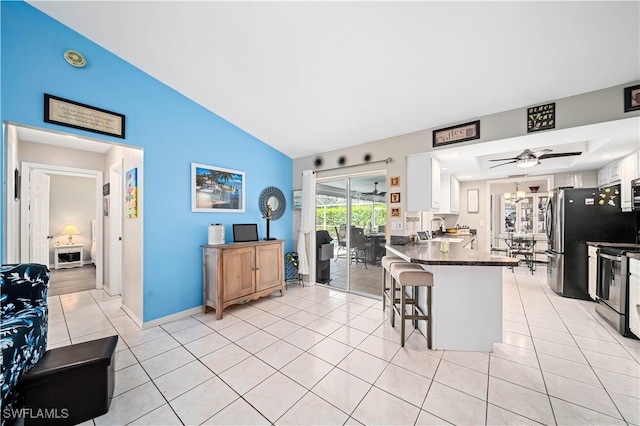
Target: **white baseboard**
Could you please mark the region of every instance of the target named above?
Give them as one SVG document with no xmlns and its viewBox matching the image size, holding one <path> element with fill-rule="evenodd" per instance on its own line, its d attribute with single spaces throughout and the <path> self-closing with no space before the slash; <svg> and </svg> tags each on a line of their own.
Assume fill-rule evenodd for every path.
<svg viewBox="0 0 640 426">
<path fill-rule="evenodd" d="M 122 303 L 121 307 L 131 319 L 135 322 L 138 327 L 143 328 L 143 321 L 136 316 L 128 307 L 123 304 Z"/>
<path fill-rule="evenodd" d="M 197 307 L 193 308 L 179 312 L 166 316 L 149 321 L 142 323 L 141 328 L 146 329 L 171 322 L 197 314 L 202 313 L 203 309 L 202 305 Z"/>
</svg>

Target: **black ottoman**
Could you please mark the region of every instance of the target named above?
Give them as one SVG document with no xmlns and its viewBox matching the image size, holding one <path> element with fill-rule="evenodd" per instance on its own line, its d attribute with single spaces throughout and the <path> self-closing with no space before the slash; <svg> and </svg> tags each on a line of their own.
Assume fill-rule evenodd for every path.
<svg viewBox="0 0 640 426">
<path fill-rule="evenodd" d="M 80 423 L 107 413 L 112 398 L 114 386 L 114 356 L 118 335 L 105 338 L 50 350 L 43 357 L 22 381 L 25 400 L 25 425 L 47 424 L 70 425 Z"/>
</svg>

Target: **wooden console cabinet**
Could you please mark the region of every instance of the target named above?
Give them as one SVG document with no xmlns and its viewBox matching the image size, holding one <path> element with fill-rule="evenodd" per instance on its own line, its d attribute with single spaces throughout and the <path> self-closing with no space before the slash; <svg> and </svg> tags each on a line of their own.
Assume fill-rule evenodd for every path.
<svg viewBox="0 0 640 426">
<path fill-rule="evenodd" d="M 284 271 L 284 241 L 280 240 L 214 245 L 202 245 L 203 253 L 203 275 L 204 309 L 205 313 L 215 309 L 217 319 L 222 319 L 224 309 L 230 305 L 244 303 L 270 294 L 274 291 L 279 290 L 283 296 L 285 292 Z"/>
</svg>

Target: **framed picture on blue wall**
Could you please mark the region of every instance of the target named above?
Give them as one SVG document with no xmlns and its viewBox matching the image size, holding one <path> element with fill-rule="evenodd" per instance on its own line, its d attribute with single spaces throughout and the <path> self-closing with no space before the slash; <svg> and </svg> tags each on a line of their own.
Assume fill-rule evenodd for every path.
<svg viewBox="0 0 640 426">
<path fill-rule="evenodd" d="M 192 207 L 192 212 L 245 212 L 245 181 L 246 183 L 245 173 L 241 171 L 196 163 L 192 163 L 192 177 L 191 181 Z"/>
</svg>

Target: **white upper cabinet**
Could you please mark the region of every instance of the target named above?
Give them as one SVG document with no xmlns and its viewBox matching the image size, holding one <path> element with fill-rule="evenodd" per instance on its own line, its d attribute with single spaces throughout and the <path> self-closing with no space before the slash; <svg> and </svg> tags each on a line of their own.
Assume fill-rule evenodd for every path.
<svg viewBox="0 0 640 426">
<path fill-rule="evenodd" d="M 638 168 L 639 168 L 637 155 L 634 152 L 634 154 L 624 158 L 620 163 L 621 194 L 621 206 L 623 211 L 632 211 L 631 180 L 635 179 L 638 175 Z"/>
<path fill-rule="evenodd" d="M 631 211 L 632 206 L 631 187 L 631 180 L 640 176 L 640 151 L 628 156 L 622 159 L 607 165 L 598 170 L 598 185 L 603 186 L 620 184 L 620 192 L 621 207 L 623 211 Z"/>
<path fill-rule="evenodd" d="M 445 214 L 447 213 L 456 214 L 460 212 L 460 183 L 452 174 L 442 174 L 441 179 L 440 206 L 439 213 Z"/>
<path fill-rule="evenodd" d="M 440 208 L 440 197 L 441 185 L 440 166 L 438 160 L 434 158 L 428 153 L 422 153 L 407 156 L 406 168 L 407 176 L 407 202 L 406 207 L 407 211 L 438 211 Z"/>
</svg>

